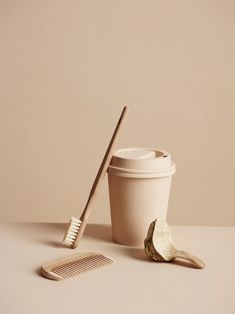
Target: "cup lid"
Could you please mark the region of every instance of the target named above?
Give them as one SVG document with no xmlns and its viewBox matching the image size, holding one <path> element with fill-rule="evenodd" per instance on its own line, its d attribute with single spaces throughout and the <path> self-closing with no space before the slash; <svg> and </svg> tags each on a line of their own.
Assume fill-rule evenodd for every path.
<svg viewBox="0 0 235 314">
<path fill-rule="evenodd" d="M 172 162 L 170 154 L 164 150 L 160 149 L 152 148 L 141 148 L 126 148 L 118 150 L 114 153 L 111 162 L 109 166 L 109 173 L 122 176 L 133 177 L 160 177 L 172 175 L 175 171 L 175 164 Z"/>
</svg>

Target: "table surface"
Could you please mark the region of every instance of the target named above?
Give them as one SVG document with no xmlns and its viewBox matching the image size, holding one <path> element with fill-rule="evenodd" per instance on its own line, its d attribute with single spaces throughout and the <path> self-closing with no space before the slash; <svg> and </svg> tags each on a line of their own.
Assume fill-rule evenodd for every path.
<svg viewBox="0 0 235 314">
<path fill-rule="evenodd" d="M 37 223 L 0 223 L 0 240 L 1 257 L 0 314 L 55 313 L 83 313 L 87 314 L 124 313 L 209 313 L 218 313 L 235 314 L 235 295 L 234 291 L 235 279 L 234 263 L 235 259 L 235 227 L 208 227 L 170 226 L 172 235 L 177 248 L 189 251 L 204 260 L 206 264 L 206 268 L 202 270 L 192 268 L 181 262 L 167 263 L 159 263 L 150 261 L 146 256 L 142 248 L 127 247 L 112 242 L 111 233 L 111 227 L 107 225 L 88 225 L 79 247 L 75 250 L 64 247 L 61 241 L 66 229 L 65 224 Z M 84 252 L 94 251 L 102 253 L 113 259 L 114 263 L 109 266 L 69 279 L 61 281 L 48 280 L 40 275 L 40 269 L 41 265 L 54 259 L 68 255 L 79 251 Z"/>
</svg>

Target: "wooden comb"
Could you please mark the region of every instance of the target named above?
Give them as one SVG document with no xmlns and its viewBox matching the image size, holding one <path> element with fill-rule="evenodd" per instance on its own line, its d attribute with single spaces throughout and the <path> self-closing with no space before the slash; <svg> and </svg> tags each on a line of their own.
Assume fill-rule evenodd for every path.
<svg viewBox="0 0 235 314">
<path fill-rule="evenodd" d="M 111 264 L 113 261 L 101 254 L 93 252 L 88 253 L 81 253 L 71 254 L 65 257 L 57 259 L 41 266 L 41 272 L 44 277 L 55 280 L 61 280 L 66 279 L 70 277 L 81 275 L 85 272 L 105 266 Z"/>
</svg>

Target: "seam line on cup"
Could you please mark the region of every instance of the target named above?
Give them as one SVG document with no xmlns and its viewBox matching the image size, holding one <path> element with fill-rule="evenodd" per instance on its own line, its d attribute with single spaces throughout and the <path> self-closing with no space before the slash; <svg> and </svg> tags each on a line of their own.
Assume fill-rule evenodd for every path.
<svg viewBox="0 0 235 314">
<path fill-rule="evenodd" d="M 108 173 L 111 175 L 122 176 L 122 177 L 139 178 L 148 178 L 161 177 L 165 177 L 170 176 L 174 174 L 176 170 L 175 171 L 175 167 L 170 168 L 172 169 L 168 169 L 168 171 L 160 172 L 124 172 L 116 171 L 112 169 L 109 169 Z"/>
</svg>

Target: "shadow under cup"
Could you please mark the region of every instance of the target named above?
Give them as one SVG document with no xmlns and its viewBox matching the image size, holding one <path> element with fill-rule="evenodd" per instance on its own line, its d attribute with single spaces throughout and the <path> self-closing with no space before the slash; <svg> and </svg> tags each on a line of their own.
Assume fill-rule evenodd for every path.
<svg viewBox="0 0 235 314">
<path fill-rule="evenodd" d="M 109 194 L 111 214 L 113 240 L 121 244 L 133 246 L 144 246 L 144 240 L 147 235 L 148 228 L 151 222 L 157 218 L 161 218 L 166 219 L 172 176 L 175 172 L 175 165 L 172 161 L 169 153 L 163 150 L 151 148 L 127 148 L 116 151 L 112 158 L 108 171 Z"/>
</svg>

